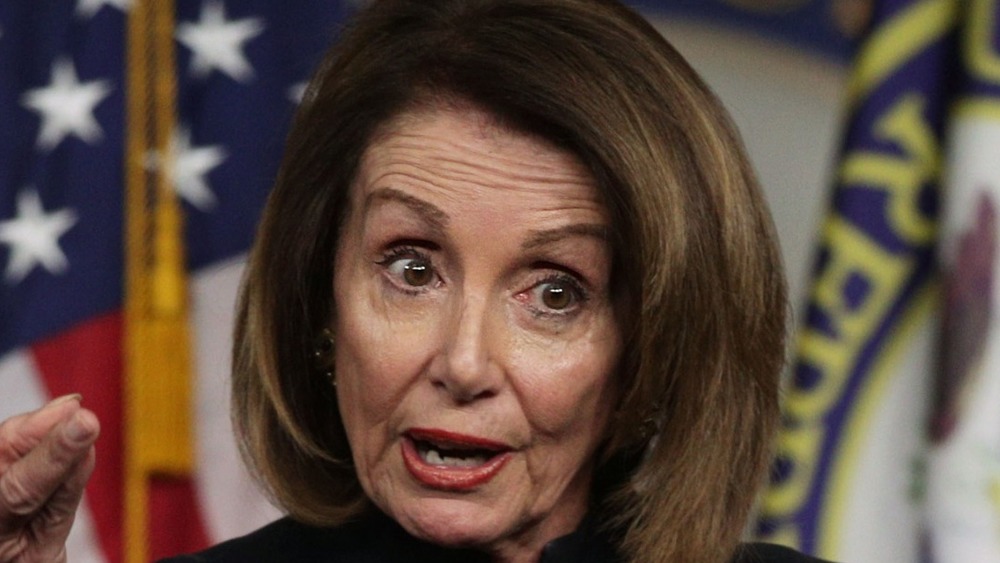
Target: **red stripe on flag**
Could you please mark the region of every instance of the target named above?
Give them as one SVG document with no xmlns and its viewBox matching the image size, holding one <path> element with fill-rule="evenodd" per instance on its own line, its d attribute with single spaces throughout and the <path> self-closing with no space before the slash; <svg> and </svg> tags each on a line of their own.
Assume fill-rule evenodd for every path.
<svg viewBox="0 0 1000 563">
<path fill-rule="evenodd" d="M 157 476 L 152 479 L 149 497 L 150 524 L 149 529 L 150 551 L 154 560 L 184 553 L 189 553 L 203 549 L 208 545 L 209 541 L 207 537 L 194 487 L 191 479 L 162 476 Z"/>
<path fill-rule="evenodd" d="M 116 312 L 90 320 L 56 336 L 36 344 L 32 348 L 35 361 L 50 396 L 55 397 L 75 392 L 83 394 L 83 404 L 97 415 L 102 425 L 101 434 L 97 442 L 97 465 L 87 488 L 87 500 L 92 512 L 99 541 L 109 563 L 119 563 L 122 558 L 123 449 L 122 428 L 122 353 L 121 349 L 122 315 Z"/>
</svg>

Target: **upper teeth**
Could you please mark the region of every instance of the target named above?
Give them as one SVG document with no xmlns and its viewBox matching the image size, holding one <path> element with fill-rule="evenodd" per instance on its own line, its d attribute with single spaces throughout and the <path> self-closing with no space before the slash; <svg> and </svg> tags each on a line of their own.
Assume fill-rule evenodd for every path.
<svg viewBox="0 0 1000 563">
<path fill-rule="evenodd" d="M 422 458 L 427 464 L 437 465 L 459 467 L 473 467 L 481 465 L 486 462 L 486 457 L 482 455 L 472 455 L 465 457 L 458 457 L 446 455 L 442 455 L 438 450 L 432 448 L 419 452 Z"/>
</svg>

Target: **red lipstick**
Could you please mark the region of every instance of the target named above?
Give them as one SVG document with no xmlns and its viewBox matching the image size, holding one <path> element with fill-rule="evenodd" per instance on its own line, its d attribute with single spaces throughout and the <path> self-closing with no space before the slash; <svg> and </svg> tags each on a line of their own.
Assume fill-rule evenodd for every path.
<svg viewBox="0 0 1000 563">
<path fill-rule="evenodd" d="M 435 489 L 453 491 L 468 491 L 488 482 L 496 476 L 512 456 L 510 446 L 493 440 L 436 429 L 414 428 L 405 432 L 401 445 L 404 464 L 413 477 L 422 484 Z"/>
</svg>

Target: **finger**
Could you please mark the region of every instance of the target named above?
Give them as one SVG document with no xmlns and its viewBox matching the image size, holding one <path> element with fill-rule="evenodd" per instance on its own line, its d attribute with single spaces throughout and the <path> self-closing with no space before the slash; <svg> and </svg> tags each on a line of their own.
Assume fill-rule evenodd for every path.
<svg viewBox="0 0 1000 563">
<path fill-rule="evenodd" d="M 0 424 L 0 472 L 4 471 L 8 465 L 26 455 L 59 423 L 65 420 L 78 409 L 81 397 L 79 394 L 72 394 L 55 399 L 38 410 L 13 417 Z"/>
<path fill-rule="evenodd" d="M 61 486 L 72 486 L 82 491 L 82 485 L 72 479 L 78 466 L 88 458 L 91 448 L 99 433 L 99 424 L 96 417 L 89 411 L 79 408 L 70 418 L 57 425 L 37 446 L 0 476 L 0 535 L 5 531 L 3 527 L 39 511 Z"/>
<path fill-rule="evenodd" d="M 55 492 L 43 508 L 32 520 L 31 526 L 34 542 L 25 555 L 28 561 L 65 561 L 65 545 L 70 532 L 88 480 L 95 466 L 95 451 L 92 445 L 83 460 L 74 467 L 65 481 Z"/>
</svg>

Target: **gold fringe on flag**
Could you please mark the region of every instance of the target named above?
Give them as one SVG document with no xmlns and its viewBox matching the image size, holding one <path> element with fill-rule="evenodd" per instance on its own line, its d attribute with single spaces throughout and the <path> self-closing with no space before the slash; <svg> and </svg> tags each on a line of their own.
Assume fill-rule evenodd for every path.
<svg viewBox="0 0 1000 563">
<path fill-rule="evenodd" d="M 175 127 L 174 4 L 173 0 L 137 1 L 129 12 L 127 34 L 127 94 L 125 248 L 126 255 L 124 384 L 125 442 L 125 514 L 124 563 L 143 563 L 150 558 L 148 500 L 152 475 L 187 477 L 193 469 L 191 360 L 182 212 L 172 187 L 172 141 Z"/>
</svg>

